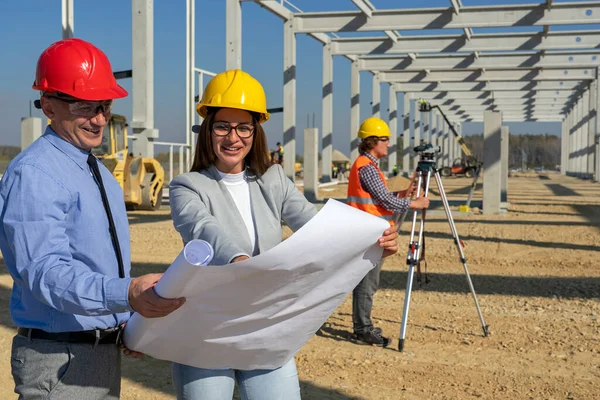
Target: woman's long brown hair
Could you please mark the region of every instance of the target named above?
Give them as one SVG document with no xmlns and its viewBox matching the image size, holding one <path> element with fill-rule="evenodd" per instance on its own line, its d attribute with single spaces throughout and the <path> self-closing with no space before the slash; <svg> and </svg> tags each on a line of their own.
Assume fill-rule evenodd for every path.
<svg viewBox="0 0 600 400">
<path fill-rule="evenodd" d="M 216 114 L 221 108 L 208 108 L 207 116 L 202 123 L 199 130 L 191 172 L 198 172 L 205 169 L 214 164 L 217 158 L 213 150 L 212 141 L 212 126 Z M 250 151 L 244 159 L 245 165 L 250 171 L 258 176 L 264 174 L 270 165 L 266 135 L 261 124 L 258 123 L 259 117 L 258 113 L 248 112 L 252 115 L 252 119 L 255 126 L 253 143 Z"/>
</svg>

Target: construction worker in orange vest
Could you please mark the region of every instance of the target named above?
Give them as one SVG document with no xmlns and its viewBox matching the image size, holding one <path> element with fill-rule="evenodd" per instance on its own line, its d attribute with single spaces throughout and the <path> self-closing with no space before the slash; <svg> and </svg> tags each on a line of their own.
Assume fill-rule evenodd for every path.
<svg viewBox="0 0 600 400">
<path fill-rule="evenodd" d="M 348 188 L 348 204 L 359 209 L 392 222 L 394 212 L 403 213 L 407 208 L 416 209 L 426 209 L 429 205 L 429 198 L 423 197 L 413 200 L 408 199 L 415 190 L 415 186 L 399 192 L 390 192 L 388 188 L 383 174 L 378 165 L 378 159 L 387 156 L 391 137 L 390 130 L 386 122 L 378 118 L 368 118 L 361 125 L 357 136 L 362 140 L 359 146 L 360 154 L 350 170 Z M 379 279 L 383 260 L 362 279 L 353 292 L 353 341 L 385 347 L 390 343 L 390 339 L 383 336 L 381 329 L 374 327 L 370 317 L 372 309 L 373 297 L 379 285 Z"/>
</svg>

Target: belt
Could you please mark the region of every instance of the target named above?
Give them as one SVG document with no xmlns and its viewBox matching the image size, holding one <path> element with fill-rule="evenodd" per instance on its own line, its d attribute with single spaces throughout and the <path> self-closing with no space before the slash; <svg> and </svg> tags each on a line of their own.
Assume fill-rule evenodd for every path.
<svg viewBox="0 0 600 400">
<path fill-rule="evenodd" d="M 82 331 L 70 332 L 47 332 L 43 330 L 32 328 L 23 328 L 19 327 L 17 333 L 22 336 L 32 339 L 39 339 L 56 341 L 74 343 L 84 343 L 97 345 L 100 344 L 114 344 L 118 345 L 121 337 L 122 330 L 119 328 L 115 328 L 103 330 L 101 329 Z"/>
</svg>

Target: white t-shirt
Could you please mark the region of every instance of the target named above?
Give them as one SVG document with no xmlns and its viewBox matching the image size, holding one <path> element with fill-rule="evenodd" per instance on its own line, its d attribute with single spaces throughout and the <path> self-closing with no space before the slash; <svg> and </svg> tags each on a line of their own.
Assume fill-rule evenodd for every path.
<svg viewBox="0 0 600 400">
<path fill-rule="evenodd" d="M 252 256 L 256 254 L 256 235 L 253 216 L 252 213 L 249 188 L 245 171 L 235 174 L 229 174 L 221 172 L 217 168 L 217 170 L 234 201 L 242 217 L 250 238 L 251 246 L 253 250 Z"/>
</svg>

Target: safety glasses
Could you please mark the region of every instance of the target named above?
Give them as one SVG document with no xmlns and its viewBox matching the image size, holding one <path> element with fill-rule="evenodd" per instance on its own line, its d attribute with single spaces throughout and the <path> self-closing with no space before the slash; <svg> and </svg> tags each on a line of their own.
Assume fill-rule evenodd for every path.
<svg viewBox="0 0 600 400">
<path fill-rule="evenodd" d="M 62 97 L 53 95 L 46 95 L 47 98 L 52 98 L 68 104 L 71 114 L 83 117 L 94 117 L 100 113 L 104 114 L 105 116 L 110 113 L 113 106 L 113 100 L 93 101 L 87 101 Z"/>
<path fill-rule="evenodd" d="M 252 136 L 254 132 L 255 128 L 254 124 L 248 123 L 241 123 L 234 126 L 227 122 L 221 121 L 217 121 L 213 123 L 213 131 L 216 136 L 226 136 L 230 134 L 232 130 L 235 130 L 237 134 L 240 138 L 248 138 Z"/>
</svg>

